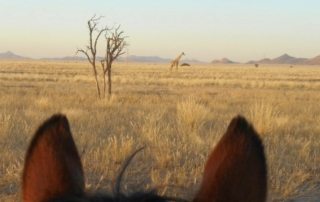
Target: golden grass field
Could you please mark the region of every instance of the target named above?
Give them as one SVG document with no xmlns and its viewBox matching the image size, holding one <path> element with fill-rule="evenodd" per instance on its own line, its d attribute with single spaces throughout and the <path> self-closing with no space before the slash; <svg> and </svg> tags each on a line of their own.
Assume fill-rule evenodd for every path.
<svg viewBox="0 0 320 202">
<path fill-rule="evenodd" d="M 260 65 L 259 69 L 250 65 L 197 65 L 181 68 L 177 71 L 170 72 L 167 64 L 153 64 L 119 63 L 113 67 L 113 96 L 109 99 L 97 100 L 95 84 L 90 66 L 84 62 L 7 61 L 0 61 L 0 201 L 20 201 L 21 195 L 20 185 L 25 153 L 30 139 L 37 128 L 43 121 L 54 113 L 61 112 L 68 116 L 73 134 L 84 164 L 87 188 L 91 191 L 110 191 L 115 176 L 124 159 L 133 151 L 146 144 L 146 149 L 137 156 L 126 172 L 122 188 L 127 193 L 144 189 L 157 188 L 161 194 L 183 197 L 190 199 L 199 186 L 205 161 L 209 153 L 224 132 L 231 118 L 238 114 L 243 114 L 253 123 L 263 139 L 268 162 L 269 187 L 268 196 L 269 201 L 285 201 L 302 198 L 306 201 L 313 199 L 307 197 L 320 197 L 320 66 L 295 66 L 291 68 L 287 65 Z"/>
</svg>

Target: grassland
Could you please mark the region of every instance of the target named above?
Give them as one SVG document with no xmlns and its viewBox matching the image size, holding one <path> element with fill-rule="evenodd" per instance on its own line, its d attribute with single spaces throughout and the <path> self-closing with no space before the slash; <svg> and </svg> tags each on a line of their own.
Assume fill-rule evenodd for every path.
<svg viewBox="0 0 320 202">
<path fill-rule="evenodd" d="M 132 64 L 122 63 L 116 64 L 113 70 L 113 86 L 114 94 L 110 100 L 97 100 L 95 85 L 90 67 L 87 63 L 76 62 L 0 61 L 0 201 L 20 201 L 21 172 L 23 167 L 24 155 L 31 137 L 39 124 L 54 113 L 61 112 L 67 115 L 84 164 L 87 188 L 91 191 L 110 191 L 115 176 L 124 159 L 134 150 L 143 145 L 148 146 L 134 161 L 127 170 L 123 185 L 123 191 L 127 193 L 144 189 L 157 188 L 161 194 L 191 198 L 199 186 L 205 161 L 209 153 L 224 132 L 231 118 L 238 114 L 243 114 L 253 123 L 263 138 L 268 161 L 269 179 L 269 201 L 283 201 L 302 197 L 319 195 L 320 181 L 320 67 L 312 66 L 296 66 L 290 69 L 288 65 L 262 66 L 255 68 L 250 65 L 196 65 L 169 72 L 167 64 Z"/>
</svg>

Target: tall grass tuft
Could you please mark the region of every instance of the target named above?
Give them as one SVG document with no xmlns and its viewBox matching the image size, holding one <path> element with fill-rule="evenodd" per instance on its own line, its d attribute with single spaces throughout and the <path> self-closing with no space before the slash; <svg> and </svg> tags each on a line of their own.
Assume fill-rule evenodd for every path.
<svg viewBox="0 0 320 202">
<path fill-rule="evenodd" d="M 275 128 L 276 124 L 276 120 L 278 120 L 279 114 L 279 110 L 278 110 L 276 105 L 267 102 L 259 101 L 254 102 L 249 109 L 249 118 L 254 125 L 256 129 L 261 135 L 265 135 L 272 132 Z"/>
<path fill-rule="evenodd" d="M 176 108 L 177 110 L 177 120 L 179 128 L 183 135 L 188 137 L 192 136 L 196 140 L 201 142 L 201 140 L 198 134 L 199 129 L 203 126 L 206 121 L 207 121 L 210 110 L 209 109 L 201 100 L 191 96 L 184 100 L 178 103 Z"/>
</svg>

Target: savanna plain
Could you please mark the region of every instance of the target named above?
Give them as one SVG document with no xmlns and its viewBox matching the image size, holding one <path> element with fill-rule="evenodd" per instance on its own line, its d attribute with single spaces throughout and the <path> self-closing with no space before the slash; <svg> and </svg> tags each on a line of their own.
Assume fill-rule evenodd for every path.
<svg viewBox="0 0 320 202">
<path fill-rule="evenodd" d="M 37 128 L 45 119 L 58 112 L 66 114 L 70 122 L 72 132 L 84 165 L 87 190 L 107 192 L 111 190 L 116 175 L 127 156 L 142 146 L 147 147 L 138 154 L 126 171 L 122 184 L 122 192 L 126 193 L 155 188 L 161 194 L 191 199 L 200 184 L 206 159 L 224 132 L 231 118 L 238 114 L 244 115 L 255 127 L 264 142 L 268 166 L 268 201 L 315 201 L 320 195 L 320 66 L 312 66 L 266 65 L 260 65 L 258 69 L 251 65 L 194 65 L 170 72 L 168 64 L 116 63 L 113 69 L 113 95 L 108 99 L 98 99 L 92 70 L 86 62 L 18 61 L 0 61 L 0 201 L 21 201 L 21 175 L 25 155 L 30 139 Z"/>
</svg>

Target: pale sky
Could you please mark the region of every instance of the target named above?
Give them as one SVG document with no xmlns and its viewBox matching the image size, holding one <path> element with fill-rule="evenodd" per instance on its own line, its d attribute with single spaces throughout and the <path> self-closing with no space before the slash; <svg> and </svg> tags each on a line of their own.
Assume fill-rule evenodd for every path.
<svg viewBox="0 0 320 202">
<path fill-rule="evenodd" d="M 156 56 L 171 58 L 183 51 L 187 54 L 187 58 L 193 58 L 205 61 L 227 57 L 233 60 L 243 62 L 253 59 L 260 59 L 266 57 L 276 57 L 284 53 L 301 57 L 313 57 L 320 54 L 320 0 L 315 0 L 0 0 L 0 53 L 10 50 L 20 55 L 37 58 L 44 57 L 56 57 L 74 55 L 76 49 L 85 46 L 88 40 L 88 33 L 86 25 L 86 21 L 94 14 L 106 16 L 101 22 L 101 26 L 106 24 L 110 26 L 121 24 L 124 31 L 129 36 L 128 41 L 130 45 L 128 49 L 130 55 Z M 99 53 L 103 55 L 103 49 Z"/>
</svg>

